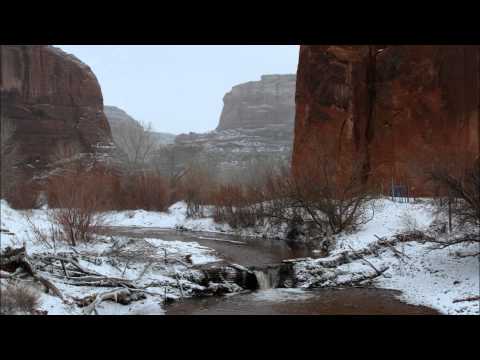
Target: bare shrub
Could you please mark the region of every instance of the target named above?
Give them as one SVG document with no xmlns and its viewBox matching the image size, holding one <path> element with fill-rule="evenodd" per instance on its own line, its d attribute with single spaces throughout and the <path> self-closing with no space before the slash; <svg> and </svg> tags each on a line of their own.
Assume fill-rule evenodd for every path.
<svg viewBox="0 0 480 360">
<path fill-rule="evenodd" d="M 374 215 L 374 200 L 377 196 L 376 188 L 363 182 L 361 169 L 352 169 L 349 174 L 344 174 L 341 180 L 337 177 L 335 163 L 324 158 L 317 162 L 313 163 L 300 174 L 292 176 L 284 170 L 284 174 L 268 180 L 266 193 L 269 200 L 264 207 L 266 215 L 278 221 L 290 223 L 310 223 L 317 232 L 336 234 L 346 231 L 354 230 L 361 225 L 367 223 Z"/>
<path fill-rule="evenodd" d="M 112 129 L 114 140 L 116 144 L 127 156 L 128 165 L 126 163 L 128 171 L 144 170 L 152 159 L 153 154 L 157 149 L 157 143 L 152 134 L 152 125 L 140 122 L 138 125 L 127 124 L 123 124 Z"/>
<path fill-rule="evenodd" d="M 30 215 L 26 214 L 25 217 L 26 220 L 30 229 L 30 232 L 33 236 L 33 241 L 39 244 L 45 245 L 49 248 L 55 251 L 57 242 L 62 241 L 63 239 L 63 234 L 61 230 L 54 224 L 50 224 L 49 230 L 43 229 L 35 224 Z"/>
<path fill-rule="evenodd" d="M 108 205 L 108 199 L 104 192 L 106 189 L 98 184 L 99 178 L 95 173 L 89 173 L 69 172 L 61 176 L 56 176 L 49 179 L 47 193 L 49 201 L 49 205 L 54 208 L 49 210 L 49 217 L 50 221 L 61 229 L 64 237 L 72 246 L 76 246 L 80 242 L 89 242 L 99 226 L 104 225 L 105 221 L 104 215 L 100 211 L 105 209 Z"/>
<path fill-rule="evenodd" d="M 121 180 L 120 185 L 119 203 L 117 208 L 130 210 L 135 209 L 142 209 L 152 211 L 166 211 L 171 204 L 171 192 L 167 182 L 164 178 L 157 174 L 152 172 L 146 172 L 139 174 L 132 174 L 124 176 Z"/>
<path fill-rule="evenodd" d="M 400 216 L 401 225 L 402 227 L 404 232 L 408 232 L 410 233 L 417 232 L 419 227 L 416 218 L 411 214 L 407 212 Z"/>
<path fill-rule="evenodd" d="M 430 237 L 428 242 L 432 243 L 433 249 L 442 249 L 457 245 L 461 246 L 475 244 L 480 244 L 480 158 L 475 162 L 461 170 L 438 165 L 433 167 L 429 174 L 430 179 L 437 188 L 438 193 L 434 203 L 437 214 L 448 217 L 450 230 L 453 230 L 454 225 L 458 226 L 461 232 L 453 235 L 436 237 Z M 480 256 L 479 247 L 471 254 L 462 256 Z M 446 232 L 446 225 L 438 231 L 442 234 Z"/>
<path fill-rule="evenodd" d="M 187 205 L 187 217 L 205 217 L 205 206 L 211 204 L 210 198 L 213 190 L 215 189 L 216 183 L 215 177 L 216 169 L 213 163 L 205 161 L 201 163 L 193 163 L 188 166 L 186 173 L 183 177 L 179 186 L 179 197 L 185 201 Z"/>
<path fill-rule="evenodd" d="M 436 200 L 436 205 L 438 213 L 453 217 L 459 226 L 466 227 L 470 226 L 477 230 L 480 225 L 480 159 L 462 171 L 456 173 L 445 167 L 439 166 L 435 167 L 429 174 L 430 180 L 438 186 L 439 194 Z"/>
<path fill-rule="evenodd" d="M 337 181 L 335 164 L 327 159 L 323 160 L 313 164 L 299 175 L 293 176 L 289 168 L 285 166 L 278 168 L 265 168 L 262 177 L 262 181 L 249 181 L 244 184 L 217 184 L 201 174 L 198 170 L 187 176 L 188 182 L 187 190 L 184 194 L 188 206 L 189 216 L 202 215 L 205 205 L 212 205 L 214 220 L 228 224 L 233 228 L 240 228 L 262 226 L 268 223 L 273 226 L 288 226 L 287 237 L 295 238 L 304 230 L 313 235 L 337 234 L 346 231 L 352 231 L 373 218 L 375 210 L 375 200 L 378 195 L 374 187 L 364 182 L 361 169 L 353 169 L 347 174 L 342 176 L 341 181 Z"/>
<path fill-rule="evenodd" d="M 38 293 L 31 288 L 24 285 L 8 285 L 6 286 L 0 285 L 0 314 L 5 315 L 32 314 L 36 309 L 38 307 L 40 298 Z"/>
<path fill-rule="evenodd" d="M 210 201 L 214 204 L 214 208 L 213 215 L 216 222 L 226 223 L 233 228 L 242 228 L 258 226 L 264 223 L 262 199 L 254 189 L 239 185 L 220 185 L 211 195 Z"/>
</svg>

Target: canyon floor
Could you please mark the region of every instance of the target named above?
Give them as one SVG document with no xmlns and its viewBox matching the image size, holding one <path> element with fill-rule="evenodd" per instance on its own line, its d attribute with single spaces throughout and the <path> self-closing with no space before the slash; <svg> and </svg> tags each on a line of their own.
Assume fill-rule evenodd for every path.
<svg viewBox="0 0 480 360">
<path fill-rule="evenodd" d="M 216 224 L 211 218 L 187 220 L 185 203 L 174 204 L 167 213 L 136 211 L 105 213 L 109 224 L 93 243 L 80 245 L 74 248 L 58 242 L 53 249 L 46 244 L 36 240 L 27 218 L 40 229 L 49 229 L 47 210 L 16 211 L 3 200 L 1 204 L 1 249 L 26 245 L 27 255 L 45 265 L 37 269 L 62 292 L 63 298 L 47 294 L 39 287 L 40 299 L 39 310 L 52 314 L 162 314 L 243 313 L 254 304 L 258 314 L 281 314 L 285 313 L 314 314 L 348 313 L 361 314 L 418 314 L 465 314 L 480 315 L 480 301 L 457 301 L 478 296 L 480 292 L 480 265 L 478 257 L 462 257 L 466 254 L 479 251 L 478 246 L 434 250 L 427 244 L 412 242 L 400 245 L 394 249 L 385 248 L 380 253 L 327 270 L 322 265 L 347 250 L 361 250 L 369 247 L 381 238 L 389 238 L 405 231 L 429 229 L 435 219 L 426 200 L 413 203 L 398 203 L 384 198 L 378 202 L 374 219 L 354 233 L 337 237 L 335 248 L 327 258 L 320 258 L 316 250 L 292 249 L 279 240 L 262 239 L 260 229 L 237 232 L 224 225 Z M 275 289 L 272 280 L 263 279 L 259 291 L 249 291 L 232 282 L 212 283 L 202 282 L 200 268 L 225 261 L 240 269 L 263 267 L 292 260 L 296 289 Z M 89 306 L 80 307 L 77 300 L 109 293 L 113 289 L 95 285 L 80 285 L 71 278 L 65 278 L 59 262 L 42 263 L 53 256 L 74 258 L 83 269 L 102 279 L 124 279 L 143 295 L 126 305 L 108 300 Z M 387 269 L 364 289 L 343 289 L 341 283 L 371 272 L 372 268 Z M 335 288 L 314 289 L 314 285 L 333 276 Z M 185 300 L 196 296 L 203 296 L 199 299 Z"/>
</svg>

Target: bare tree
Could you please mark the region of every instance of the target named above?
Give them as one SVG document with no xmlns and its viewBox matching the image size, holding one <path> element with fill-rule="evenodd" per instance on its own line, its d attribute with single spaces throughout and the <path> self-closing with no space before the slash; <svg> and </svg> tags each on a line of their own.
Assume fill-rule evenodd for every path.
<svg viewBox="0 0 480 360">
<path fill-rule="evenodd" d="M 336 234 L 353 229 L 373 219 L 375 208 L 374 200 L 377 195 L 374 187 L 364 182 L 362 178 L 362 172 L 360 167 L 356 167 L 340 177 L 337 176 L 337 170 L 335 162 L 325 157 L 304 167 L 302 173 L 292 177 L 285 169 L 283 175 L 271 178 L 267 183 L 265 195 L 267 201 L 264 206 L 264 215 L 279 223 L 300 224 L 308 223 L 313 231 L 325 234 Z"/>
<path fill-rule="evenodd" d="M 158 146 L 152 134 L 152 124 L 140 123 L 138 126 L 133 126 L 128 124 L 117 127 L 113 133 L 115 143 L 127 156 L 128 162 L 127 166 L 129 171 L 133 171 L 146 168 Z"/>
<path fill-rule="evenodd" d="M 181 157 L 176 147 L 171 145 L 161 147 L 156 151 L 152 161 L 153 166 L 156 172 L 164 177 L 169 181 L 169 185 L 172 189 L 176 187 L 184 176 L 188 173 L 188 163 L 181 161 Z"/>
<path fill-rule="evenodd" d="M 438 211 L 454 218 L 460 227 L 471 227 L 476 230 L 477 235 L 480 224 L 480 158 L 470 167 L 459 174 L 456 174 L 444 167 L 436 166 L 429 174 L 430 180 L 439 187 L 441 193 L 436 203 Z"/>
</svg>

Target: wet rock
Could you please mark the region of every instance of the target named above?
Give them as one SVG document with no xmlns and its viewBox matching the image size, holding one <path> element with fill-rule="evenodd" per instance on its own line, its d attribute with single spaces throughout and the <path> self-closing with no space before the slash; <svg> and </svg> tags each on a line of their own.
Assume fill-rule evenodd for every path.
<svg viewBox="0 0 480 360">
<path fill-rule="evenodd" d="M 203 276 L 199 284 L 203 286 L 208 287 L 210 283 L 215 283 L 219 284 L 224 283 L 232 283 L 237 285 L 244 289 L 255 289 L 257 285 L 257 281 L 254 273 L 247 269 L 223 262 L 216 263 L 211 263 L 195 267 L 195 269 L 202 272 Z"/>
</svg>

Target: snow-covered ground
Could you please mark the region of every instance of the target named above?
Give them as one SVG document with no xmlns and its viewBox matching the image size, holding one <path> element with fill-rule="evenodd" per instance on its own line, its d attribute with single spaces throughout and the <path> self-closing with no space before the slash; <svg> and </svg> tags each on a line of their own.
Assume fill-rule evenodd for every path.
<svg viewBox="0 0 480 360">
<path fill-rule="evenodd" d="M 461 258 L 456 255 L 456 251 L 469 252 L 478 252 L 478 245 L 458 248 L 452 247 L 441 250 L 431 250 L 428 244 L 408 243 L 396 247 L 406 255 L 401 261 L 392 251 L 387 249 L 377 257 L 371 256 L 366 259 L 376 267 L 389 266 L 389 270 L 374 282 L 377 287 L 400 290 L 402 300 L 414 304 L 430 306 L 446 314 L 480 314 L 480 303 L 476 301 L 453 303 L 454 300 L 480 295 L 480 265 L 478 257 Z M 338 237 L 332 256 L 346 250 L 359 250 L 378 240 L 376 236 L 388 238 L 396 234 L 413 230 L 427 230 L 435 219 L 426 201 L 411 204 L 393 202 L 385 198 L 378 202 L 374 218 L 357 232 Z M 198 231 L 223 232 L 234 232 L 226 225 L 216 224 L 211 218 L 201 219 L 187 219 L 185 203 L 177 203 L 171 207 L 167 213 L 151 212 L 141 210 L 108 213 L 107 217 L 109 225 L 174 229 L 180 227 Z M 38 228 L 48 229 L 49 225 L 45 210 L 17 211 L 10 208 L 6 202 L 1 200 L 1 223 L 0 248 L 26 243 L 29 254 L 50 251 L 44 244 L 36 243 L 25 215 L 29 215 Z M 132 279 L 136 279 L 146 266 L 142 263 L 129 265 L 126 270 L 110 265 L 108 260 L 100 255 L 112 246 L 107 238 L 93 244 L 79 246 L 77 251 L 99 254 L 101 262 L 97 265 L 84 261 L 82 265 L 105 275 Z M 155 249 L 155 254 L 161 257 L 165 250 L 172 256 L 190 254 L 194 265 L 218 260 L 212 251 L 195 243 L 164 241 L 157 239 L 144 239 L 145 243 Z M 168 297 L 177 299 L 180 295 L 176 286 L 176 274 L 188 270 L 180 264 L 173 266 L 153 268 L 147 271 L 142 279 L 141 284 L 154 281 L 164 285 L 161 291 L 167 288 L 169 292 Z M 125 306 L 106 301 L 99 306 L 99 313 L 163 313 L 162 307 L 157 297 L 148 295 L 146 299 Z M 58 298 L 44 294 L 42 298 L 42 308 L 53 314 L 72 314 L 81 313 L 81 309 L 70 303 L 64 303 Z M 58 287 L 72 296 L 82 297 L 99 290 L 82 287 L 74 287 L 58 282 Z M 347 273 L 359 273 L 372 268 L 363 261 L 359 260 L 339 267 L 338 270 Z M 318 267 L 318 260 L 310 259 L 295 265 L 310 271 Z M 186 288 L 198 286 L 188 280 L 183 280 Z M 73 251 L 68 247 L 62 244 L 56 251 Z M 244 231 L 253 235 L 254 231 Z"/>
<path fill-rule="evenodd" d="M 473 314 L 480 315 L 480 301 L 463 302 L 453 303 L 454 300 L 480 296 L 480 262 L 478 257 L 471 257 L 461 258 L 456 255 L 458 251 L 471 253 L 480 251 L 479 246 L 474 244 L 469 247 L 452 247 L 440 250 L 432 250 L 430 245 L 415 243 L 407 243 L 396 247 L 406 255 L 402 260 L 396 257 L 393 251 L 385 249 L 379 257 L 371 256 L 365 259 L 376 267 L 390 266 L 384 276 L 377 279 L 375 283 L 377 287 L 402 291 L 401 299 L 412 304 L 429 306 L 436 309 L 445 314 Z M 388 238 L 399 233 L 415 230 L 427 230 L 435 219 L 427 202 L 415 203 L 396 203 L 384 198 L 378 205 L 374 219 L 368 223 L 359 231 L 353 234 L 340 236 L 337 240 L 336 248 L 331 254 L 331 258 L 346 250 L 359 250 L 378 240 L 375 236 Z M 340 266 L 336 270 L 348 273 L 359 273 L 373 269 L 365 262 L 360 260 Z M 307 268 L 313 274 L 320 261 L 316 260 L 308 260 L 297 265 L 301 271 Z"/>
<path fill-rule="evenodd" d="M 107 214 L 107 221 L 110 226 L 131 227 L 176 229 L 174 228 L 181 227 L 189 230 L 196 231 L 221 232 L 227 232 L 231 230 L 228 225 L 216 224 L 212 218 L 190 219 L 186 217 L 187 205 L 183 202 L 178 202 L 170 207 L 167 212 L 151 212 L 143 210 L 137 210 L 117 212 L 112 212 Z"/>
<path fill-rule="evenodd" d="M 181 228 L 181 229 L 196 232 L 204 232 L 230 234 L 242 237 L 261 237 L 264 233 L 269 237 L 274 237 L 278 232 L 278 227 L 275 227 L 267 225 L 262 228 L 233 229 L 227 224 L 216 223 L 212 217 L 198 218 L 189 218 L 186 216 L 187 210 L 187 206 L 185 202 L 178 202 L 170 207 L 167 212 L 157 212 L 141 210 L 136 210 L 113 212 L 106 213 L 106 221 L 108 226 L 115 227 L 127 227 L 150 228 L 169 229 L 173 230 Z M 206 207 L 205 212 L 206 214 L 213 209 Z M 286 226 L 281 227 L 286 229 Z"/>
<path fill-rule="evenodd" d="M 189 255 L 190 266 L 219 261 L 214 251 L 193 242 L 167 241 L 156 239 L 130 240 L 125 238 L 115 239 L 121 243 L 119 247 L 128 254 L 141 253 L 139 257 L 128 260 L 112 253 L 114 246 L 111 239 L 99 236 L 95 241 L 89 244 L 80 244 L 74 249 L 64 243 L 57 243 L 54 249 L 36 239 L 27 218 L 40 229 L 48 231 L 50 224 L 45 210 L 19 211 L 13 209 L 2 199 L 1 204 L 1 219 L 0 248 L 13 247 L 17 248 L 25 244 L 28 256 L 57 254 L 79 256 L 78 263 L 85 269 L 110 277 L 135 281 L 135 285 L 141 288 L 147 286 L 148 293 L 144 299 L 125 306 L 109 301 L 100 303 L 97 308 L 98 314 L 163 314 L 163 300 L 168 299 L 177 299 L 182 296 L 191 296 L 194 290 L 204 290 L 194 279 L 198 274 L 185 264 L 185 256 Z M 54 271 L 51 275 L 44 272 L 64 296 L 64 301 L 57 297 L 38 291 L 40 298 L 40 305 L 37 310 L 48 311 L 48 314 L 82 314 L 84 310 L 75 304 L 74 298 L 84 298 L 92 294 L 106 292 L 108 288 L 72 285 L 68 280 L 57 278 Z M 150 218 L 157 216 L 162 217 L 158 214 L 150 214 Z M 166 255 L 169 263 L 164 263 Z"/>
</svg>

